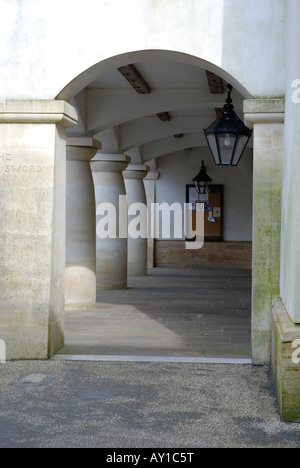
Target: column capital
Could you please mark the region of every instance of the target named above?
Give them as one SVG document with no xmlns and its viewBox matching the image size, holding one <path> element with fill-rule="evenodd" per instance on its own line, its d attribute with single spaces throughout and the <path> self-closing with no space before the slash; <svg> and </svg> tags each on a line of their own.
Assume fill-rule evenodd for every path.
<svg viewBox="0 0 300 468">
<path fill-rule="evenodd" d="M 47 100 L 0 100 L 0 123 L 50 123 L 59 124 L 66 128 L 70 128 L 76 125 L 78 118 L 75 108 L 65 101 Z"/>
<path fill-rule="evenodd" d="M 148 181 L 149 180 L 159 180 L 160 175 L 158 171 L 156 171 L 150 170 L 144 180 Z"/>
<path fill-rule="evenodd" d="M 245 124 L 251 128 L 253 128 L 254 124 L 261 123 L 261 124 L 268 123 L 284 123 L 285 117 L 285 99 L 253 99 L 249 100 L 245 100 L 243 105 L 244 111 Z"/>
<path fill-rule="evenodd" d="M 80 161 L 89 162 L 95 155 L 100 148 L 101 150 L 101 142 L 93 138 L 87 137 L 74 137 L 70 138 L 67 138 L 67 161 Z"/>
<path fill-rule="evenodd" d="M 123 154 L 106 154 L 98 152 L 95 158 L 91 162 L 91 167 L 93 172 L 123 172 L 131 161 L 131 158 Z"/>
<path fill-rule="evenodd" d="M 129 165 L 125 171 L 123 172 L 123 176 L 125 180 L 131 180 L 129 179 L 139 180 L 143 180 L 147 175 L 150 170 L 150 167 L 146 165 L 137 165 L 129 164 Z"/>
</svg>

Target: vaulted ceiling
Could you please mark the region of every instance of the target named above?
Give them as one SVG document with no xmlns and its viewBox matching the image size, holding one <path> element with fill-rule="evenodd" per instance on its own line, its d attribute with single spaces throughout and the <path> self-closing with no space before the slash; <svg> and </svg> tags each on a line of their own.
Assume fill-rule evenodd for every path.
<svg viewBox="0 0 300 468">
<path fill-rule="evenodd" d="M 226 81 L 202 68 L 169 60 L 148 60 L 110 71 L 92 82 L 70 102 L 79 110 L 79 121 L 77 126 L 69 131 L 70 136 L 92 136 L 102 142 L 102 151 L 126 153 L 132 157 L 132 162 L 136 164 L 147 162 L 168 154 L 186 149 L 208 147 L 202 130 L 213 122 L 224 105 L 226 97 Z M 243 97 L 234 89 L 232 96 L 237 114 L 242 118 Z"/>
</svg>

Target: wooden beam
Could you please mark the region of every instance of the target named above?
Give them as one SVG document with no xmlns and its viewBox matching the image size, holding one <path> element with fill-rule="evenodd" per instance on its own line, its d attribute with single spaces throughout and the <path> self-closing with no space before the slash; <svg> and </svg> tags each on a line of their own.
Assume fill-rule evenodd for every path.
<svg viewBox="0 0 300 468">
<path fill-rule="evenodd" d="M 166 122 L 166 121 L 170 121 L 171 119 L 170 114 L 167 112 L 163 112 L 161 113 L 157 113 L 157 115 L 161 121 Z"/>
<path fill-rule="evenodd" d="M 207 78 L 211 94 L 223 94 L 224 92 L 223 82 L 221 78 L 212 72 L 206 71 Z"/>
<path fill-rule="evenodd" d="M 149 94 L 151 93 L 151 89 L 147 82 L 145 80 L 135 67 L 134 65 L 130 64 L 129 65 L 118 68 L 118 70 L 123 76 L 130 84 L 135 90 L 137 93 L 142 94 Z"/>
</svg>

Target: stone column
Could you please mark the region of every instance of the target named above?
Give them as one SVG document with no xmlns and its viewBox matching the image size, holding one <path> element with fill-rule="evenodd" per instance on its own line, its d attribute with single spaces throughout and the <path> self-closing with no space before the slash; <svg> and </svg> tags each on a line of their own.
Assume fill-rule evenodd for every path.
<svg viewBox="0 0 300 468">
<path fill-rule="evenodd" d="M 254 128 L 254 158 L 253 181 L 253 286 L 252 309 L 252 359 L 255 364 L 270 362 L 271 354 L 271 337 L 272 301 L 279 296 L 280 272 L 280 243 L 282 176 L 284 121 L 284 100 L 265 100 L 253 100 L 245 101 L 244 106 L 246 123 Z"/>
<path fill-rule="evenodd" d="M 45 359 L 51 356 L 64 345 L 64 299 L 65 253 L 66 155 L 66 145 L 65 128 L 76 125 L 77 117 L 75 109 L 64 101 L 1 101 L 0 106 L 0 300 L 0 339 L 6 341 L 7 359 Z"/>
<path fill-rule="evenodd" d="M 97 287 L 101 289 L 127 289 L 127 210 L 125 186 L 122 173 L 127 167 L 131 159 L 123 154 L 108 154 L 98 153 L 97 159 L 92 161 L 91 165 L 94 181 L 96 200 L 97 239 L 96 244 L 97 274 Z M 121 206 L 119 206 L 120 200 L 120 196 L 124 198 L 121 201 Z M 104 230 L 108 231 L 105 237 Z"/>
<path fill-rule="evenodd" d="M 132 206 L 133 214 L 129 210 L 128 222 L 129 227 L 128 236 L 128 276 L 147 276 L 147 249 L 148 227 L 148 217 L 146 195 L 143 180 L 148 173 L 150 167 L 143 165 L 129 165 L 126 171 L 123 172 L 126 189 L 128 208 L 130 210 Z M 139 223 L 139 231 L 140 237 L 134 239 L 130 232 L 130 224 L 135 217 Z M 141 211 L 137 212 L 134 208 L 134 203 L 142 204 Z M 140 209 L 136 205 L 137 210 Z"/>
<path fill-rule="evenodd" d="M 93 180 L 90 165 L 90 161 L 95 155 L 98 149 L 101 149 L 101 143 L 91 138 L 67 138 L 67 201 L 66 205 L 67 209 L 66 224 L 66 266 L 65 299 L 66 306 L 74 308 L 81 307 L 95 307 L 96 301 L 96 234 L 95 211 L 95 194 Z"/>
<path fill-rule="evenodd" d="M 156 182 L 159 178 L 159 172 L 151 170 L 148 174 L 144 180 L 148 210 L 148 268 L 153 268 L 155 265 L 155 235 L 154 237 L 155 227 L 154 225 L 155 221 L 155 211 L 152 212 L 152 207 L 156 201 Z"/>
</svg>

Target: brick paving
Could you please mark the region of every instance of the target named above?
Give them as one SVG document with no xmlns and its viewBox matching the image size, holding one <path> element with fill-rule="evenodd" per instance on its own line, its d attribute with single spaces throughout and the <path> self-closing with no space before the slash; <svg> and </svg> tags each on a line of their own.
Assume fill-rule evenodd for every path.
<svg viewBox="0 0 300 468">
<path fill-rule="evenodd" d="M 97 308 L 90 310 L 66 310 L 65 341 L 66 345 L 59 354 L 78 355 L 165 356 L 236 358 L 251 358 L 251 270 L 231 268 L 186 268 L 182 269 L 158 268 L 150 271 L 147 277 L 129 278 L 129 289 L 120 291 L 97 291 Z"/>
</svg>

